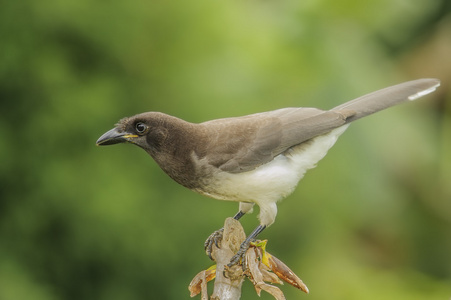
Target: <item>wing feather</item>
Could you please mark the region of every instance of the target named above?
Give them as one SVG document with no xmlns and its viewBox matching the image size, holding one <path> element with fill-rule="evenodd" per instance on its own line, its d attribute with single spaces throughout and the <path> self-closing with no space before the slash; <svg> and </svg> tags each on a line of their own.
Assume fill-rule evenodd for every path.
<svg viewBox="0 0 451 300">
<path fill-rule="evenodd" d="M 286 108 L 237 118 L 232 118 L 209 121 L 201 124 L 208 133 L 208 154 L 207 159 L 209 163 L 226 172 L 235 173 L 250 171 L 265 163 L 269 162 L 276 156 L 290 148 L 314 137 L 328 132 L 335 128 L 345 124 L 346 117 L 340 112 L 324 111 L 313 108 Z"/>
<path fill-rule="evenodd" d="M 347 102 L 328 111 L 312 108 L 287 108 L 240 117 L 215 120 L 199 124 L 203 129 L 206 146 L 196 153 L 200 158 L 206 158 L 209 164 L 215 166 L 220 169 L 232 173 L 238 173 L 252 170 L 270 161 L 276 156 L 293 147 L 320 135 L 327 133 L 336 128 L 363 117 L 405 101 L 414 100 L 435 90 L 441 82 L 436 79 L 420 79 L 407 82 L 377 91 Z"/>
</svg>

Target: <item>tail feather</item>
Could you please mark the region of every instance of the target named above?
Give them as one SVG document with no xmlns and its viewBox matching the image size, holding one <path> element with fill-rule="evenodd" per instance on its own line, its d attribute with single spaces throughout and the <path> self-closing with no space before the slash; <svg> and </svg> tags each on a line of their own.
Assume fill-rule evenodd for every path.
<svg viewBox="0 0 451 300">
<path fill-rule="evenodd" d="M 397 85 L 382 89 L 347 102 L 336 107 L 330 110 L 336 112 L 340 111 L 350 116 L 346 119 L 347 123 L 348 123 L 371 114 L 403 102 L 415 100 L 432 92 L 440 85 L 440 81 L 437 79 L 420 79 L 406 82 Z"/>
</svg>

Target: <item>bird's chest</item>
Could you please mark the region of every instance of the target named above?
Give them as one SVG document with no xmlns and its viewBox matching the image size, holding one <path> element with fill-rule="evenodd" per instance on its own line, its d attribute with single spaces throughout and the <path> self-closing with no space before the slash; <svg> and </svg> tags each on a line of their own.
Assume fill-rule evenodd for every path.
<svg viewBox="0 0 451 300">
<path fill-rule="evenodd" d="M 199 175 L 189 155 L 181 154 L 174 155 L 169 152 L 162 152 L 155 154 L 151 153 L 151 155 L 163 171 L 176 182 L 190 189 L 193 189 L 197 187 L 199 183 Z"/>
</svg>

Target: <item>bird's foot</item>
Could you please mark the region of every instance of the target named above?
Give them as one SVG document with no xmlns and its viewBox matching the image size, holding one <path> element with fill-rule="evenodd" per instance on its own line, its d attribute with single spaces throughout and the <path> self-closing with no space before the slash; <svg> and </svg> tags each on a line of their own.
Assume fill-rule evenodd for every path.
<svg viewBox="0 0 451 300">
<path fill-rule="evenodd" d="M 222 229 L 217 230 L 210 235 L 207 239 L 204 244 L 204 248 L 207 254 L 212 261 L 213 259 L 211 255 L 212 253 L 212 248 L 214 244 L 218 249 L 220 247 L 223 236 L 224 230 L 224 228 L 220 228 Z"/>
<path fill-rule="evenodd" d="M 231 259 L 229 263 L 226 265 L 229 267 L 231 267 L 238 264 L 241 264 L 243 267 L 244 269 L 245 263 L 245 255 L 250 246 L 250 241 L 246 240 L 240 245 L 240 249 L 237 252 Z"/>
</svg>

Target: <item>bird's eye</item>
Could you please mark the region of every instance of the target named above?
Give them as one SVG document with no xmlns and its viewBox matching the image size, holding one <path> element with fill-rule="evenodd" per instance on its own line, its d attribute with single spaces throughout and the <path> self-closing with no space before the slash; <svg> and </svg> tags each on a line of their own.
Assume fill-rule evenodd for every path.
<svg viewBox="0 0 451 300">
<path fill-rule="evenodd" d="M 141 134 L 145 132 L 147 129 L 148 128 L 147 125 L 141 122 L 137 122 L 139 123 L 136 123 L 135 128 L 137 132 Z"/>
</svg>

